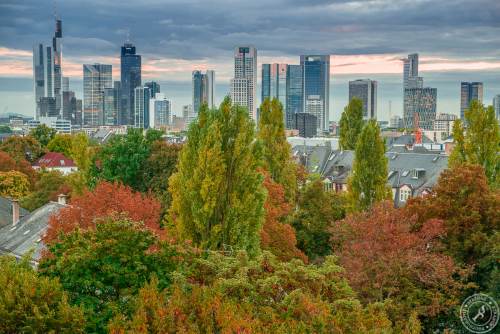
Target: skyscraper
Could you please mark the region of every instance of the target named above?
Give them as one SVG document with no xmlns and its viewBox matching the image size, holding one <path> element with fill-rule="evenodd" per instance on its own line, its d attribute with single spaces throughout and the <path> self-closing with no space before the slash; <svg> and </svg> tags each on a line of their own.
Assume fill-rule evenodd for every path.
<svg viewBox="0 0 500 334">
<path fill-rule="evenodd" d="M 415 127 L 415 117 L 418 117 L 419 125 L 420 128 L 426 130 L 433 130 L 433 124 L 436 117 L 437 89 L 428 87 L 424 88 L 406 88 L 404 99 L 405 103 L 404 114 L 404 123 L 406 128 L 410 129 Z"/>
<path fill-rule="evenodd" d="M 153 98 L 157 95 L 156 94 L 161 92 L 160 89 L 160 84 L 154 81 L 150 81 L 145 83 L 144 86 L 149 88 L 151 93 L 150 97 Z"/>
<path fill-rule="evenodd" d="M 329 131 L 329 97 L 330 75 L 330 55 L 300 55 L 300 61 L 303 71 L 303 111 L 307 113 L 311 113 L 317 116 L 318 124 L 318 129 L 325 131 Z"/>
<path fill-rule="evenodd" d="M 149 124 L 150 128 L 159 128 L 164 127 L 170 124 L 172 115 L 171 108 L 171 101 L 167 99 L 164 95 L 165 94 L 157 93 L 153 99 L 150 100 L 149 112 L 150 110 Z"/>
<path fill-rule="evenodd" d="M 286 105 L 285 114 L 286 120 L 286 127 L 289 129 L 293 128 L 294 120 L 294 115 L 302 112 L 303 108 L 303 73 L 301 65 L 287 65 L 286 86 Z"/>
<path fill-rule="evenodd" d="M 36 44 L 33 48 L 33 74 L 34 84 L 35 106 L 35 120 L 38 120 L 42 114 L 40 102 L 43 97 L 53 97 L 53 75 L 52 52 L 52 47 L 46 47 L 42 44 Z M 44 108 L 44 112 L 48 109 Z"/>
<path fill-rule="evenodd" d="M 121 82 L 115 80 L 113 88 L 104 88 L 104 104 L 103 108 L 104 116 L 104 125 L 118 125 L 118 116 L 120 109 L 121 90 L 120 92 Z"/>
<path fill-rule="evenodd" d="M 135 121 L 134 106 L 135 106 L 134 101 L 135 88 L 141 86 L 141 56 L 136 54 L 136 47 L 130 43 L 126 43 L 121 48 L 121 108 L 118 119 L 118 123 L 121 125 L 133 125 Z"/>
<path fill-rule="evenodd" d="M 461 82 L 461 98 L 460 117 L 463 121 L 465 114 L 465 112 L 469 107 L 472 100 L 477 100 L 482 103 L 483 101 L 483 82 Z"/>
<path fill-rule="evenodd" d="M 422 88 L 422 78 L 418 77 L 419 55 L 416 53 L 412 54 L 409 54 L 408 57 L 403 59 L 404 67 L 404 89 L 409 88 Z"/>
<path fill-rule="evenodd" d="M 207 71 L 204 75 L 200 70 L 196 70 L 192 72 L 192 99 L 193 111 L 195 115 L 197 115 L 202 104 L 206 103 L 210 109 L 214 107 L 214 90 L 215 72 L 211 70 Z"/>
<path fill-rule="evenodd" d="M 241 46 L 234 49 L 234 78 L 230 81 L 231 91 L 231 96 L 233 103 L 247 108 L 250 116 L 256 121 L 257 116 L 256 99 L 257 77 L 257 50 L 251 46 Z"/>
<path fill-rule="evenodd" d="M 349 81 L 349 102 L 355 97 L 359 99 L 363 102 L 363 119 L 367 120 L 370 119 L 377 119 L 377 82 L 369 79 Z"/>
<path fill-rule="evenodd" d="M 148 87 L 136 87 L 134 90 L 135 95 L 134 98 L 134 106 L 135 104 L 134 113 L 134 127 L 146 129 L 149 128 L 150 122 L 150 113 L 149 109 L 150 105 L 150 92 Z"/>
<path fill-rule="evenodd" d="M 56 23 L 55 33 L 52 42 L 53 56 L 53 60 L 54 86 L 54 96 L 56 99 L 56 111 L 60 114 L 62 107 L 62 47 L 61 43 L 62 39 L 62 21 L 57 18 Z"/>
<path fill-rule="evenodd" d="M 495 96 L 493 99 L 493 105 L 495 112 L 496 119 L 500 122 L 500 94 L 496 95 Z"/>
<path fill-rule="evenodd" d="M 83 113 L 83 124 L 89 126 L 98 126 L 104 124 L 104 90 L 107 88 L 112 88 L 112 65 L 98 64 L 83 64 L 83 82 L 84 90 Z"/>
<path fill-rule="evenodd" d="M 262 103 L 266 97 L 272 99 L 277 98 L 281 103 L 283 107 L 284 115 L 284 122 L 286 122 L 286 114 L 287 96 L 286 98 L 287 90 L 287 64 L 262 64 Z"/>
</svg>

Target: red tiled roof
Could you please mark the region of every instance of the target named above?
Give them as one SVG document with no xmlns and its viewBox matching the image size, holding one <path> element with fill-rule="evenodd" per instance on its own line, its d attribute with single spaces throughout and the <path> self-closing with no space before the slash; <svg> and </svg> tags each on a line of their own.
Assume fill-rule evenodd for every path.
<svg viewBox="0 0 500 334">
<path fill-rule="evenodd" d="M 44 167 L 48 168 L 77 167 L 73 160 L 68 158 L 62 154 L 57 152 L 49 152 L 37 160 L 33 165 L 33 167 L 40 167 L 40 168 Z"/>
</svg>

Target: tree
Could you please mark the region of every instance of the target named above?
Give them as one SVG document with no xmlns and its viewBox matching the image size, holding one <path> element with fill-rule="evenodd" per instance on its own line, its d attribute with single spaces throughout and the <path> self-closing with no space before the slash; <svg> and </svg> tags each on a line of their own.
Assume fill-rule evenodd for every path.
<svg viewBox="0 0 500 334">
<path fill-rule="evenodd" d="M 290 222 L 296 232 L 298 248 L 304 252 L 310 260 L 317 260 L 331 254 L 330 234 L 329 229 L 334 221 L 345 218 L 346 199 L 342 195 L 326 192 L 320 180 L 315 180 L 304 186 L 299 194 L 298 203 L 298 208 L 290 218 Z"/>
<path fill-rule="evenodd" d="M 9 127 L 11 126 L 5 125 L 0 125 L 0 134 L 11 134 L 13 132 L 11 128 Z"/>
<path fill-rule="evenodd" d="M 69 233 L 76 229 L 86 230 L 94 228 L 96 219 L 113 215 L 123 215 L 134 221 L 143 222 L 145 226 L 157 235 L 163 235 L 163 231 L 160 228 L 159 222 L 160 218 L 160 203 L 155 199 L 150 196 L 133 191 L 130 187 L 117 183 L 111 183 L 103 181 L 96 186 L 92 191 L 87 190 L 81 195 L 74 196 L 71 201 L 71 206 L 63 208 L 55 215 L 50 218 L 47 232 L 44 241 L 49 243 L 57 241 L 60 237 L 61 233 Z"/>
<path fill-rule="evenodd" d="M 29 161 L 29 162 L 33 162 L 45 153 L 44 149 L 41 145 L 34 137 L 30 136 L 12 136 L 0 144 L 0 150 L 5 152 L 9 154 L 14 160 L 19 161 L 25 159 Z"/>
<path fill-rule="evenodd" d="M 8 197 L 16 199 L 20 199 L 28 194 L 30 187 L 29 179 L 26 175 L 18 171 L 10 171 L 8 172 L 0 172 L 0 196 Z"/>
<path fill-rule="evenodd" d="M 59 194 L 63 194 L 70 195 L 71 191 L 71 188 L 67 181 L 66 177 L 58 171 L 43 171 L 38 174 L 38 179 L 33 187 L 33 191 L 25 197 L 21 199 L 21 205 L 29 211 L 33 211 L 51 201 L 56 201 Z"/>
<path fill-rule="evenodd" d="M 69 305 L 67 295 L 63 290 L 58 280 L 39 276 L 36 271 L 32 269 L 27 258 L 19 262 L 14 257 L 8 256 L 0 256 L 0 305 L 0 332 L 7 333 L 83 333 L 84 323 L 83 313 L 80 308 Z"/>
<path fill-rule="evenodd" d="M 158 241 L 152 232 L 139 223 L 123 219 L 97 219 L 94 224 L 96 229 L 88 230 L 77 229 L 70 233 L 65 235 L 56 243 L 49 244 L 48 254 L 42 258 L 39 267 L 41 275 L 59 279 L 64 289 L 69 292 L 70 303 L 83 307 L 87 323 L 86 332 L 93 332 L 104 333 L 109 319 L 117 313 L 127 314 L 134 297 L 141 286 L 149 280 L 150 276 L 154 274 L 161 278 L 160 286 L 164 288 L 171 282 L 170 273 L 176 268 L 173 261 L 176 257 L 171 247 L 166 246 L 154 252 L 153 247 L 158 247 Z"/>
<path fill-rule="evenodd" d="M 457 263 L 475 266 L 473 281 L 477 283 L 480 289 L 488 289 L 489 283 L 495 270 L 499 270 L 499 263 L 490 263 L 488 259 L 494 251 L 495 233 L 500 229 L 500 194 L 498 190 L 493 190 L 488 187 L 487 178 L 482 167 L 477 165 L 459 165 L 442 173 L 431 195 L 410 200 L 407 205 L 408 215 L 415 215 L 420 224 L 430 219 L 443 219 L 446 232 L 443 242 L 446 248 L 446 252 L 454 258 Z"/>
<path fill-rule="evenodd" d="M 104 145 L 98 155 L 98 160 L 100 160 L 100 169 L 97 176 L 99 178 L 111 182 L 119 181 L 131 187 L 135 190 L 141 191 L 145 190 L 143 174 L 143 167 L 150 154 L 150 144 L 143 135 L 142 129 L 136 129 L 130 128 L 126 135 L 115 135 L 109 140 L 108 144 Z"/>
<path fill-rule="evenodd" d="M 226 245 L 238 249 L 244 249 L 254 256 L 259 251 L 259 234 L 263 223 L 265 194 L 262 184 L 263 176 L 256 170 L 261 160 L 258 144 L 255 140 L 253 122 L 249 119 L 247 110 L 236 105 L 232 106 L 230 99 L 226 98 L 219 109 L 208 110 L 206 106 L 200 108 L 198 119 L 189 129 L 187 142 L 182 149 L 176 173 L 172 175 L 169 181 L 169 188 L 172 195 L 172 203 L 170 211 L 177 232 L 181 239 L 191 240 L 197 246 L 210 249 L 223 249 Z"/>
<path fill-rule="evenodd" d="M 293 227 L 285 221 L 290 212 L 292 207 L 285 199 L 285 194 L 283 186 L 273 181 L 267 173 L 265 175 L 264 185 L 268 193 L 264 207 L 266 212 L 265 221 L 261 233 L 261 246 L 263 250 L 267 250 L 274 254 L 282 261 L 288 261 L 294 258 L 297 258 L 307 262 L 307 258 L 304 253 L 297 248 L 297 240 Z"/>
<path fill-rule="evenodd" d="M 473 100 L 465 114 L 466 129 L 464 136 L 460 121 L 453 132 L 456 143 L 456 147 L 451 157 L 450 166 L 454 166 L 454 163 L 461 163 L 466 162 L 472 164 L 479 164 L 484 168 L 489 184 L 500 187 L 500 128 L 498 122 L 495 117 L 495 112 L 493 106 L 484 107 L 479 101 Z"/>
<path fill-rule="evenodd" d="M 342 269 L 336 265 L 334 259 L 330 257 L 320 266 L 307 266 L 299 260 L 283 263 L 267 252 L 254 259 L 249 258 L 245 252 L 239 252 L 234 258 L 215 253 L 209 254 L 204 258 L 194 259 L 189 272 L 179 276 L 172 286 L 163 292 L 154 279 L 140 291 L 136 309 L 131 318 L 117 316 L 110 324 L 110 333 L 323 333 L 382 333 L 391 332 L 391 325 L 381 305 L 362 306 L 342 276 Z"/>
<path fill-rule="evenodd" d="M 172 144 L 162 141 L 154 141 L 151 147 L 151 153 L 146 162 L 144 168 L 144 180 L 146 188 L 151 191 L 162 204 L 162 211 L 166 212 L 170 206 L 171 200 L 171 195 L 168 190 L 168 180 L 175 171 L 178 159 L 182 146 L 178 144 Z"/>
<path fill-rule="evenodd" d="M 402 209 L 395 209 L 390 201 L 375 205 L 371 211 L 351 214 L 345 220 L 334 225 L 331 231 L 333 245 L 337 245 L 334 253 L 338 254 L 340 263 L 345 269 L 345 275 L 361 300 L 366 303 L 389 301 L 388 309 L 391 320 L 401 329 L 416 311 L 419 317 L 434 317 L 442 313 L 446 313 L 455 305 L 460 302 L 460 295 L 465 287 L 459 278 L 464 274 L 454 263 L 451 257 L 442 254 L 439 240 L 445 233 L 443 222 L 437 219 L 428 220 L 419 225 L 415 216 L 409 218 Z"/>
<path fill-rule="evenodd" d="M 43 147 L 46 147 L 50 141 L 54 138 L 56 134 L 56 130 L 51 128 L 44 124 L 39 125 L 30 131 L 30 135 L 34 137 Z"/>
<path fill-rule="evenodd" d="M 72 149 L 72 136 L 68 134 L 56 134 L 50 141 L 47 145 L 47 147 L 48 151 L 53 152 L 57 152 L 61 153 L 67 157 L 71 157 Z"/>
<path fill-rule="evenodd" d="M 30 190 L 37 179 L 37 174 L 35 170 L 31 166 L 24 158 L 17 160 L 13 159 L 7 152 L 0 151 L 0 172 L 17 171 L 21 172 L 27 176 L 30 182 Z"/>
<path fill-rule="evenodd" d="M 375 120 L 370 120 L 364 127 L 360 135 L 356 146 L 352 174 L 348 181 L 349 196 L 352 204 L 352 211 L 369 209 L 375 203 L 390 198 L 390 190 L 387 185 L 387 179 L 388 163 L 385 154 L 385 146 L 384 142 L 380 136 L 380 130 Z"/>
<path fill-rule="evenodd" d="M 274 98 L 272 101 L 268 99 L 264 100 L 260 108 L 259 121 L 259 128 L 257 136 L 262 142 L 263 159 L 265 169 L 269 171 L 271 176 L 274 181 L 284 186 L 288 200 L 294 201 L 297 186 L 296 177 L 296 163 L 291 158 L 291 145 L 287 142 L 285 133 L 283 108 L 278 99 Z"/>
<path fill-rule="evenodd" d="M 449 157 L 448 164 L 451 168 L 465 163 L 466 161 L 465 142 L 464 129 L 462 121 L 458 119 L 453 122 L 452 134 L 454 141 L 454 147 Z"/>
<path fill-rule="evenodd" d="M 68 182 L 70 183 L 75 194 L 81 195 L 86 188 L 90 185 L 92 163 L 94 162 L 96 152 L 96 148 L 91 146 L 89 139 L 85 133 L 81 132 L 71 136 L 71 146 L 70 155 L 78 167 L 78 171 L 71 173 L 68 177 Z"/>
<path fill-rule="evenodd" d="M 342 150 L 354 150 L 357 144 L 359 135 L 361 134 L 363 127 L 363 101 L 357 98 L 353 98 L 345 108 L 342 114 L 341 119 L 339 124 L 340 128 L 340 132 L 339 145 Z"/>
</svg>

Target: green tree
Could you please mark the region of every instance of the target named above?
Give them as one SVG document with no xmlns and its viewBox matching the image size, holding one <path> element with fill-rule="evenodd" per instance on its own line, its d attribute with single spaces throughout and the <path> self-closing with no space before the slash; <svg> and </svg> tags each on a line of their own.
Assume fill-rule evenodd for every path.
<svg viewBox="0 0 500 334">
<path fill-rule="evenodd" d="M 363 127 L 363 102 L 357 98 L 353 98 L 345 108 L 342 114 L 341 119 L 339 124 L 340 128 L 339 145 L 342 150 L 354 150 L 357 144 L 358 138 L 362 131 Z"/>
<path fill-rule="evenodd" d="M 67 295 L 63 290 L 58 280 L 39 276 L 36 271 L 31 268 L 27 258 L 19 262 L 13 257 L 9 256 L 0 256 L 0 308 L 0 333 L 7 333 L 84 333 L 84 322 L 83 313 L 80 308 L 69 305 Z"/>
<path fill-rule="evenodd" d="M 452 168 L 460 165 L 466 163 L 465 140 L 464 129 L 462 121 L 458 119 L 453 122 L 452 134 L 454 141 L 454 147 L 449 157 L 448 164 Z"/>
<path fill-rule="evenodd" d="M 28 177 L 24 173 L 17 171 L 12 170 L 8 172 L 0 172 L 0 196 L 3 196 L 12 198 L 19 199 L 27 195 L 29 191 L 30 187 L 30 183 Z"/>
<path fill-rule="evenodd" d="M 54 138 L 56 134 L 56 130 L 51 128 L 44 124 L 39 125 L 30 131 L 30 135 L 34 137 L 43 147 L 46 147 L 50 141 Z"/>
<path fill-rule="evenodd" d="M 11 134 L 13 132 L 11 128 L 7 125 L 0 125 L 0 134 Z"/>
<path fill-rule="evenodd" d="M 469 109 L 465 111 L 465 123 L 467 124 L 464 135 L 464 130 L 460 123 L 453 129 L 456 146 L 450 158 L 450 166 L 465 162 L 472 164 L 479 164 L 484 168 L 489 184 L 497 187 L 500 186 L 500 128 L 497 120 L 496 120 L 493 106 L 484 107 L 482 103 L 478 102 L 477 100 L 473 100 L 470 105 Z"/>
<path fill-rule="evenodd" d="M 106 218 L 96 221 L 95 230 L 77 230 L 63 236 L 60 242 L 53 244 L 49 244 L 49 254 L 40 261 L 39 271 L 41 275 L 59 279 L 64 289 L 69 292 L 70 303 L 83 307 L 87 323 L 86 332 L 104 333 L 109 319 L 117 313 L 128 314 L 128 310 L 135 294 L 150 278 L 154 274 L 160 278 L 160 284 L 164 289 L 171 280 L 170 273 L 176 268 L 171 260 L 175 258 L 171 248 L 166 246 L 157 251 L 151 251 L 153 247 L 158 247 L 158 241 L 154 235 L 141 224 L 124 219 L 117 219 Z"/>
<path fill-rule="evenodd" d="M 144 191 L 145 189 L 143 174 L 143 167 L 150 154 L 150 142 L 144 137 L 142 129 L 134 129 L 130 128 L 126 135 L 114 135 L 107 144 L 103 146 L 97 157 L 101 165 L 96 177 L 112 182 L 118 181 L 130 186 L 135 190 Z"/>
<path fill-rule="evenodd" d="M 68 134 L 56 134 L 53 139 L 51 139 L 47 146 L 48 151 L 53 152 L 57 152 L 61 153 L 67 157 L 71 157 L 72 147 L 72 136 Z"/>
<path fill-rule="evenodd" d="M 29 161 L 29 162 L 33 162 L 45 153 L 45 151 L 41 144 L 32 136 L 12 136 L 0 144 L 0 150 L 1 150 L 9 154 L 12 158 L 18 162 L 25 159 Z"/>
<path fill-rule="evenodd" d="M 218 109 L 208 110 L 207 105 L 201 108 L 197 122 L 191 125 L 188 134 L 188 140 L 181 151 L 177 172 L 170 177 L 169 186 L 172 197 L 170 212 L 179 235 L 183 239 L 192 240 L 195 245 L 211 249 L 221 249 L 227 245 L 239 249 L 244 249 L 254 256 L 259 250 L 259 234 L 264 220 L 264 211 L 265 191 L 262 184 L 264 176 L 256 171 L 261 161 L 260 148 L 255 140 L 254 127 L 246 109 L 235 105 L 231 106 L 231 100 L 227 97 Z"/>
<path fill-rule="evenodd" d="M 33 188 L 33 191 L 29 194 L 21 199 L 21 206 L 30 211 L 32 211 L 44 205 L 50 201 L 54 201 L 57 200 L 57 196 L 62 193 L 69 194 L 71 190 L 71 188 L 67 181 L 67 177 L 63 176 L 59 171 L 43 171 L 39 173 L 39 177 Z"/>
<path fill-rule="evenodd" d="M 263 159 L 265 169 L 269 171 L 273 180 L 278 183 L 284 186 L 286 194 L 287 200 L 293 200 L 295 195 L 297 186 L 296 177 L 296 163 L 291 158 L 291 146 L 286 140 L 283 108 L 278 99 L 274 98 L 273 100 L 266 99 L 261 105 L 260 110 L 258 132 L 257 136 L 262 142 Z"/>
<path fill-rule="evenodd" d="M 329 230 L 334 222 L 344 218 L 347 204 L 345 196 L 334 193 L 326 192 L 321 180 L 316 180 L 309 183 L 301 189 L 298 198 L 298 208 L 289 220 L 296 232 L 297 246 L 313 261 L 322 258 L 332 253 L 332 249 Z"/>
<path fill-rule="evenodd" d="M 71 148 L 69 156 L 72 158 L 78 167 L 78 171 L 68 175 L 68 181 L 71 185 L 73 191 L 77 194 L 82 194 L 89 185 L 89 181 L 91 176 L 91 168 L 96 152 L 96 148 L 90 145 L 90 141 L 86 134 L 81 132 L 71 136 Z"/>
<path fill-rule="evenodd" d="M 362 211 L 371 207 L 375 203 L 390 198 L 390 190 L 387 185 L 388 162 L 385 156 L 385 144 L 380 135 L 380 130 L 375 120 L 370 120 L 363 128 L 356 145 L 352 174 L 348 181 L 349 195 L 353 211 Z"/>
</svg>

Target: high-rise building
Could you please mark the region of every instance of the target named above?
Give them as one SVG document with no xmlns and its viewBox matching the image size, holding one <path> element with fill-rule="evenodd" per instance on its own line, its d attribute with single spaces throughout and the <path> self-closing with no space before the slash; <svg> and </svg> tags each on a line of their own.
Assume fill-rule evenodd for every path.
<svg viewBox="0 0 500 334">
<path fill-rule="evenodd" d="M 134 102 L 135 90 L 136 87 L 141 87 L 141 56 L 136 54 L 136 47 L 130 43 L 126 43 L 121 48 L 121 105 L 120 112 L 118 116 L 118 123 L 121 125 L 133 125 L 135 121 L 135 106 Z"/>
<path fill-rule="evenodd" d="M 495 96 L 493 99 L 493 105 L 495 112 L 496 119 L 500 122 L 500 94 L 496 95 Z"/>
<path fill-rule="evenodd" d="M 150 81 L 145 83 L 144 86 L 149 88 L 150 90 L 151 96 L 150 96 L 152 99 L 155 98 L 156 94 L 161 92 L 160 89 L 160 84 L 154 81 Z"/>
<path fill-rule="evenodd" d="M 415 54 L 409 54 L 408 57 L 403 59 L 404 67 L 404 89 L 409 88 L 423 88 L 420 84 L 422 82 L 422 78 L 418 77 L 419 72 L 418 68 L 419 64 L 419 56 L 416 52 Z"/>
<path fill-rule="evenodd" d="M 294 121 L 293 128 L 299 130 L 299 136 L 307 138 L 308 137 L 312 137 L 316 136 L 317 132 L 317 117 L 309 113 L 294 113 Z"/>
<path fill-rule="evenodd" d="M 307 113 L 311 113 L 317 116 L 318 128 L 322 131 L 328 131 L 329 127 L 329 103 L 330 69 L 330 55 L 300 55 L 300 61 L 303 71 L 303 111 Z"/>
<path fill-rule="evenodd" d="M 46 47 L 42 44 L 36 44 L 33 48 L 33 72 L 34 84 L 35 106 L 35 120 L 38 120 L 42 114 L 40 102 L 43 97 L 53 97 L 53 66 L 52 47 Z M 46 105 L 44 107 L 46 111 Z"/>
<path fill-rule="evenodd" d="M 460 118 L 463 120 L 465 116 L 465 112 L 469 107 L 472 100 L 476 100 L 482 103 L 483 101 L 483 82 L 461 82 L 461 97 Z"/>
<path fill-rule="evenodd" d="M 263 64 L 262 67 L 262 102 L 267 98 L 274 99 L 274 98 L 278 99 L 281 103 L 283 108 L 284 114 L 284 121 L 286 125 L 286 117 L 287 93 L 287 64 L 276 64 Z"/>
<path fill-rule="evenodd" d="M 70 91 L 70 81 L 69 77 L 63 77 L 62 80 L 62 92 L 65 92 Z"/>
<path fill-rule="evenodd" d="M 406 88 L 404 99 L 405 103 L 404 114 L 404 121 L 405 127 L 410 129 L 416 127 L 414 122 L 417 116 L 418 117 L 419 127 L 425 130 L 432 130 L 434 121 L 436 118 L 437 88 L 427 88 Z"/>
<path fill-rule="evenodd" d="M 146 129 L 149 128 L 150 122 L 150 113 L 149 109 L 150 105 L 150 92 L 148 87 L 136 87 L 134 90 L 135 95 L 134 98 L 134 106 L 135 104 L 134 113 L 134 127 Z"/>
<path fill-rule="evenodd" d="M 214 93 L 215 73 L 213 70 L 209 70 L 204 73 L 198 70 L 192 71 L 192 99 L 193 111 L 195 115 L 197 115 L 201 106 L 206 103 L 209 108 L 214 108 Z"/>
<path fill-rule="evenodd" d="M 458 118 L 457 116 L 453 114 L 439 113 L 436 117 L 434 124 L 433 130 L 439 132 L 440 132 L 445 135 L 443 136 L 445 137 L 449 136 L 452 132 L 452 129 L 454 121 Z"/>
<path fill-rule="evenodd" d="M 191 123 L 196 119 L 196 117 L 193 111 L 193 107 L 190 103 L 189 105 L 183 105 L 182 109 L 182 113 L 185 124 L 185 127 L 188 128 Z"/>
<path fill-rule="evenodd" d="M 303 73 L 301 65 L 287 65 L 286 86 L 286 107 L 285 111 L 286 123 L 286 127 L 289 129 L 293 128 L 294 119 L 294 115 L 302 112 L 303 108 Z"/>
<path fill-rule="evenodd" d="M 257 51 L 255 47 L 249 46 L 241 46 L 235 48 L 234 57 L 234 78 L 230 81 L 231 91 L 231 98 L 233 103 L 247 108 L 250 116 L 256 121 L 257 115 L 256 98 L 257 78 Z"/>
<path fill-rule="evenodd" d="M 121 83 L 120 81 L 115 81 L 113 88 L 104 88 L 104 104 L 103 108 L 104 116 L 104 125 L 118 125 L 118 117 L 120 109 L 120 105 L 121 93 L 120 89 Z"/>
<path fill-rule="evenodd" d="M 57 18 L 54 36 L 52 40 L 53 59 L 54 87 L 54 96 L 56 99 L 56 110 L 59 115 L 61 113 L 62 105 L 62 93 L 63 89 L 62 84 L 62 44 L 61 46 L 62 38 L 62 21 Z"/>
<path fill-rule="evenodd" d="M 171 108 L 171 101 L 166 98 L 164 94 L 156 93 L 155 97 L 150 100 L 150 108 L 149 106 L 150 115 L 149 119 L 150 123 L 149 124 L 150 128 L 159 128 L 164 127 L 171 124 L 171 119 L 172 115 Z"/>
<path fill-rule="evenodd" d="M 43 117 L 57 117 L 58 114 L 56 110 L 56 99 L 53 97 L 41 97 L 38 102 L 39 108 L 39 112 L 38 118 Z"/>
<path fill-rule="evenodd" d="M 363 120 L 373 119 L 377 119 L 377 82 L 369 79 L 349 81 L 349 101 L 356 97 L 362 101 L 363 105 Z"/>
<path fill-rule="evenodd" d="M 402 117 L 398 115 L 391 116 L 389 126 L 394 129 L 399 129 L 404 127 L 403 117 L 402 119 Z"/>
<path fill-rule="evenodd" d="M 71 121 L 74 112 L 73 108 L 75 103 L 74 100 L 76 99 L 75 94 L 73 91 L 63 91 L 63 101 L 62 106 L 63 104 L 62 113 L 62 119 Z"/>
<path fill-rule="evenodd" d="M 112 88 L 112 65 L 98 64 L 83 64 L 83 82 L 84 90 L 83 113 L 83 124 L 87 126 L 99 126 L 104 124 L 104 92 L 106 88 Z"/>
</svg>

